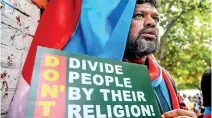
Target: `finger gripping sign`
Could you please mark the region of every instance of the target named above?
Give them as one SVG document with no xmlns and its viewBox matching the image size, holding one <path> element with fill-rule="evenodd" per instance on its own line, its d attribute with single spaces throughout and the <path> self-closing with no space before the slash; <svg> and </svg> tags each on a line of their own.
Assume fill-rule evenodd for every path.
<svg viewBox="0 0 212 118">
<path fill-rule="evenodd" d="M 139 117 L 146 118 L 156 118 L 160 117 L 159 108 L 151 84 L 146 66 L 123 62 L 103 59 L 90 56 L 69 53 L 47 48 L 38 47 L 33 72 L 33 78 L 27 105 L 26 118 L 101 118 L 135 118 Z"/>
</svg>

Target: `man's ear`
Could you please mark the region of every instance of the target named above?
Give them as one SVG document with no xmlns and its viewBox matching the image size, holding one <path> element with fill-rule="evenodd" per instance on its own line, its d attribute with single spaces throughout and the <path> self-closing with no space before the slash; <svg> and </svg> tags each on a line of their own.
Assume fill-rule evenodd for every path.
<svg viewBox="0 0 212 118">
<path fill-rule="evenodd" d="M 31 1 L 39 7 L 37 8 L 41 8 L 45 9 L 46 5 L 47 5 L 49 0 L 33 0 Z"/>
</svg>

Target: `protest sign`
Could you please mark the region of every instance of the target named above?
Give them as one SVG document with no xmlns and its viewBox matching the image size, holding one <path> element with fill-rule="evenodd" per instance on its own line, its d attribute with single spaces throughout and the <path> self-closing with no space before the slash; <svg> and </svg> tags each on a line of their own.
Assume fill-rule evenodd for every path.
<svg viewBox="0 0 212 118">
<path fill-rule="evenodd" d="M 138 117 L 147 118 L 156 118 L 160 117 L 159 109 L 149 77 L 147 68 L 146 66 L 123 62 L 103 59 L 95 57 L 59 51 L 57 50 L 40 47 L 38 47 L 33 72 L 33 77 L 31 85 L 26 114 L 26 118 L 41 118 L 45 117 L 54 118 L 134 118 Z"/>
</svg>

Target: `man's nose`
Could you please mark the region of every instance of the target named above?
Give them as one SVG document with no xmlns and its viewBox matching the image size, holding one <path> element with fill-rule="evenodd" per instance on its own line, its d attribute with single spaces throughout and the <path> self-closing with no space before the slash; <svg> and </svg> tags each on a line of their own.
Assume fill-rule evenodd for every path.
<svg viewBox="0 0 212 118">
<path fill-rule="evenodd" d="M 147 15 L 144 19 L 144 27 L 155 26 L 156 26 L 156 21 L 149 15 Z"/>
</svg>

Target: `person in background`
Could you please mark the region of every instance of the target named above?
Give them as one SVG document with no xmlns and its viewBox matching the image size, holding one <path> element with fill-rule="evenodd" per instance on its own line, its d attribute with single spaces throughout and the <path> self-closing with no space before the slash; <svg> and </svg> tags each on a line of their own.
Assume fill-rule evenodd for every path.
<svg viewBox="0 0 212 118">
<path fill-rule="evenodd" d="M 211 108 L 211 76 L 212 68 L 207 68 L 209 69 L 206 69 L 202 76 L 201 84 L 201 88 L 203 97 L 203 104 L 205 108 L 204 114 L 204 118 L 211 118 L 211 113 L 212 115 Z"/>
<path fill-rule="evenodd" d="M 184 102 L 187 107 L 188 107 L 191 102 L 190 101 L 187 95 L 185 94 L 183 94 Z"/>
<path fill-rule="evenodd" d="M 193 97 L 189 96 L 188 98 L 190 102 L 188 105 L 188 110 L 190 111 L 194 111 L 194 101 Z"/>
<path fill-rule="evenodd" d="M 200 102 L 200 96 L 198 92 L 196 95 L 196 101 L 198 105 Z"/>
<path fill-rule="evenodd" d="M 193 106 L 193 111 L 197 114 L 199 114 L 200 110 L 199 112 L 199 106 L 196 98 L 198 97 L 194 96 L 193 99 L 194 100 L 193 103 L 194 108 Z"/>
<path fill-rule="evenodd" d="M 199 118 L 203 118 L 204 116 L 204 107 L 200 107 L 200 111 L 198 117 Z"/>
<path fill-rule="evenodd" d="M 185 98 L 178 93 L 178 100 L 180 105 L 180 109 L 188 110 L 188 109 L 184 101 L 186 100 L 184 100 Z"/>
</svg>

